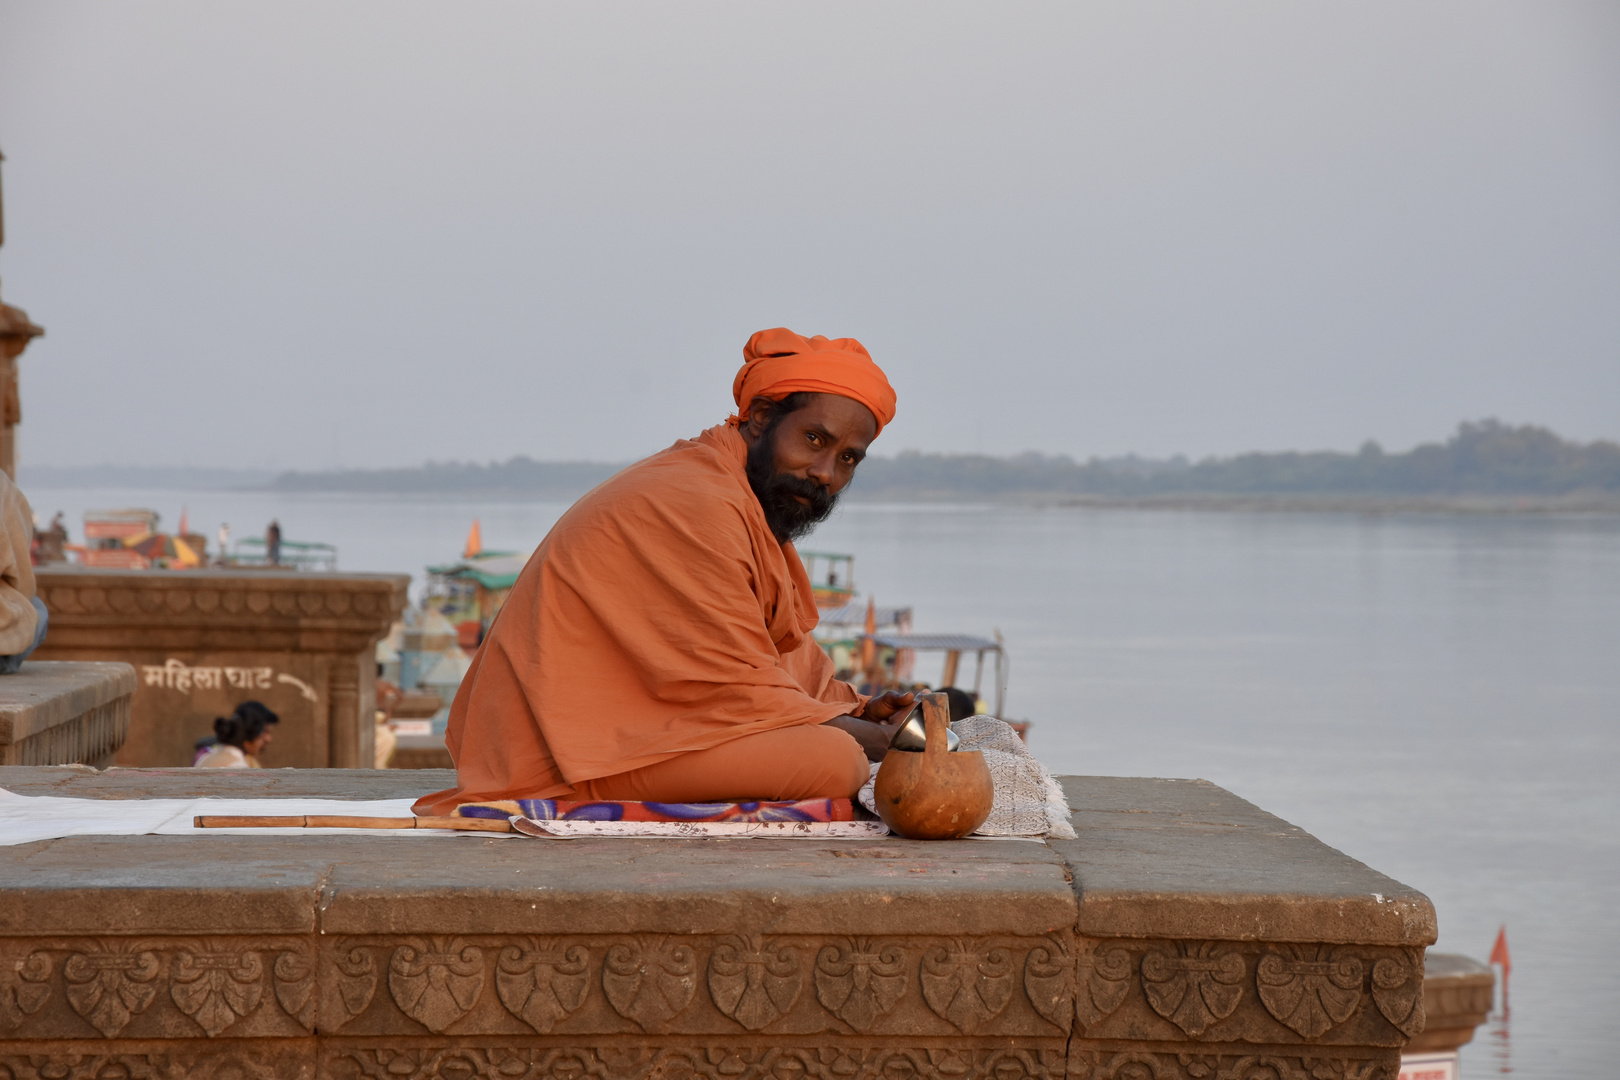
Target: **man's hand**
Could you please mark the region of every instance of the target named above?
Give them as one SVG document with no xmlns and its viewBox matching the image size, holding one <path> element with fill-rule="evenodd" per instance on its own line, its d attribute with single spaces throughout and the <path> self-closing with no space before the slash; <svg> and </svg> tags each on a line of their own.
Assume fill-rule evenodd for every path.
<svg viewBox="0 0 1620 1080">
<path fill-rule="evenodd" d="M 901 693 L 893 691 L 888 691 L 869 699 L 859 715 L 863 719 L 881 724 L 888 724 L 898 714 L 902 714 L 916 702 L 917 698 L 914 692 Z"/>
<path fill-rule="evenodd" d="M 825 726 L 833 727 L 846 732 L 855 738 L 870 761 L 880 761 L 886 753 L 894 731 L 893 727 L 876 723 L 849 715 L 841 715 L 826 721 Z"/>
<path fill-rule="evenodd" d="M 904 714 L 914 704 L 916 697 L 913 692 L 901 693 L 889 691 L 868 700 L 860 716 L 846 715 L 835 717 L 825 723 L 853 735 L 871 761 L 880 761 L 887 751 L 895 729 L 895 716 Z"/>
</svg>

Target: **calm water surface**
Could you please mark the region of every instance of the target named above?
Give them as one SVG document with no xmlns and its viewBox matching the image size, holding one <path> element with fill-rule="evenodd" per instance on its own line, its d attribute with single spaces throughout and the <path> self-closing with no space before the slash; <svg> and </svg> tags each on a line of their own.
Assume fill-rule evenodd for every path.
<svg viewBox="0 0 1620 1080">
<path fill-rule="evenodd" d="M 918 631 L 1004 632 L 1013 661 L 1007 712 L 1034 720 L 1032 747 L 1058 772 L 1208 778 L 1309 830 L 1328 843 L 1428 893 L 1440 911 L 1440 948 L 1485 959 L 1499 925 L 1506 923 L 1515 961 L 1510 1020 L 1485 1027 L 1464 1054 L 1464 1076 L 1610 1077 L 1609 1027 L 1620 995 L 1620 517 L 1288 514 L 850 505 L 822 527 L 808 546 L 856 553 L 856 583 L 881 603 L 913 606 Z M 532 548 L 564 508 L 558 505 L 203 493 L 30 490 L 42 518 L 62 508 L 77 539 L 86 506 L 151 505 L 172 528 L 184 503 L 193 526 L 211 537 L 220 520 L 251 534 L 276 515 L 288 538 L 336 543 L 343 569 L 412 571 L 455 556 L 475 515 L 489 548 Z"/>
</svg>

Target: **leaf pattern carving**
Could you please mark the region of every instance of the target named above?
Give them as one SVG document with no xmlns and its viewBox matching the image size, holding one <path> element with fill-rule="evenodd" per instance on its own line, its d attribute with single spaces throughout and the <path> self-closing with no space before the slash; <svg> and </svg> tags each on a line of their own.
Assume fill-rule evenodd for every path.
<svg viewBox="0 0 1620 1080">
<path fill-rule="evenodd" d="M 1013 967 L 1008 950 L 999 948 L 977 951 L 969 943 L 957 942 L 950 949 L 940 947 L 924 951 L 920 968 L 919 981 L 925 1001 L 933 1011 L 965 1033 L 972 1034 L 998 1015 L 1009 1003 L 1013 988 Z"/>
<path fill-rule="evenodd" d="M 1088 1080 L 1393 1080 L 1397 1066 L 1393 1060 L 1337 1057 L 1289 1056 L 1273 1053 L 1234 1054 L 1226 1053 L 1163 1053 L 1145 1050 L 1077 1051 L 1069 1056 L 1068 1076 Z"/>
<path fill-rule="evenodd" d="M 907 1040 L 897 1045 L 883 1047 L 734 1045 L 722 1042 L 658 1047 L 614 1043 L 585 1047 L 482 1047 L 474 1045 L 398 1048 L 345 1046 L 334 1049 L 324 1063 L 332 1074 L 373 1080 L 687 1080 L 962 1080 L 971 1076 L 993 1080 L 1065 1080 L 1063 1051 L 997 1047 L 974 1048 L 943 1044 L 938 1040 Z"/>
<path fill-rule="evenodd" d="M 708 971 L 708 983 L 712 999 L 719 1010 L 750 1031 L 759 1031 L 791 1009 L 802 989 L 803 975 L 797 951 L 779 943 L 767 943 L 758 938 L 729 937 L 721 941 L 711 953 Z"/>
<path fill-rule="evenodd" d="M 1425 1022 L 1422 988 L 1423 980 L 1423 962 L 1421 950 L 1408 950 L 1396 955 L 1381 958 L 1372 965 L 1372 996 L 1381 1013 L 1397 1028 L 1410 1037 L 1422 1032 Z"/>
<path fill-rule="evenodd" d="M 15 959 L 0 959 L 0 964 L 11 970 L 0 969 L 0 1009 L 0 1024 L 9 1029 L 17 1027 L 25 1017 L 38 1011 L 49 996 L 50 990 L 48 981 L 53 968 L 51 957 L 47 953 L 36 951 L 23 958 Z"/>
<path fill-rule="evenodd" d="M 1024 975 L 1025 991 L 1036 1011 L 1050 1023 L 1068 1033 L 1073 1023 L 1076 967 L 1075 961 L 1061 943 L 1054 939 L 1032 948 L 1026 959 Z"/>
<path fill-rule="evenodd" d="M 161 963 L 153 952 L 136 948 L 126 952 L 111 948 L 72 954 L 65 964 L 66 995 L 73 1009 L 106 1037 L 113 1037 L 127 1025 L 134 1015 L 143 1011 L 152 1003 L 157 991 L 156 981 L 161 969 Z"/>
<path fill-rule="evenodd" d="M 496 980 L 498 996 L 507 1010 L 530 1025 L 538 1033 L 549 1034 L 556 1024 L 581 1007 L 589 989 L 588 950 L 580 944 L 565 945 L 554 939 L 529 940 L 526 947 L 510 945 L 502 949 L 497 959 Z"/>
<path fill-rule="evenodd" d="M 276 998 L 283 1010 L 307 1030 L 313 1030 L 316 1006 L 314 966 L 310 959 L 297 952 L 283 951 L 277 957 L 272 969 L 273 980 Z"/>
<path fill-rule="evenodd" d="M 201 1026 L 209 1037 L 214 1037 L 258 1007 L 262 992 L 263 966 L 258 953 L 249 951 L 238 954 L 195 952 L 183 949 L 175 954 L 171 971 L 170 996 L 179 1008 Z"/>
<path fill-rule="evenodd" d="M 1292 945 L 1280 947 L 1286 951 L 1270 951 L 1258 962 L 1256 979 L 1258 994 L 1272 1016 L 1307 1039 L 1315 1039 L 1336 1024 L 1343 1023 L 1354 1013 L 1361 1000 L 1364 966 L 1360 958 L 1343 950 L 1326 946 Z"/>
<path fill-rule="evenodd" d="M 1246 966 L 1242 955 L 1214 942 L 1178 943 L 1152 948 L 1144 955 L 1141 968 L 1144 992 L 1152 1008 L 1161 1016 L 1173 1022 L 1190 1036 L 1198 1036 L 1213 1023 L 1232 1015 L 1241 1000 Z"/>
<path fill-rule="evenodd" d="M 694 953 L 688 945 L 670 943 L 666 938 L 645 938 L 610 946 L 605 957 L 602 979 L 604 992 L 613 1008 L 622 1016 L 635 1022 L 649 1033 L 661 1030 L 690 1003 L 696 987 Z"/>
<path fill-rule="evenodd" d="M 409 938 L 394 950 L 389 966 L 388 983 L 390 992 L 401 1011 L 439 1035 L 471 1010 L 484 986 L 484 963 L 481 949 L 458 938 Z"/>
<path fill-rule="evenodd" d="M 857 1032 L 865 1033 L 893 1009 L 907 988 L 905 954 L 899 945 L 858 938 L 846 944 L 825 945 L 819 950 L 813 977 L 817 998 L 823 1006 Z"/>
<path fill-rule="evenodd" d="M 358 1016 L 366 1009 L 375 993 L 378 978 L 375 960 L 368 949 L 361 947 L 354 947 L 345 952 L 340 952 L 335 961 L 338 974 L 336 979 L 337 999 L 343 1014 L 337 1021 L 337 1027 Z"/>
</svg>

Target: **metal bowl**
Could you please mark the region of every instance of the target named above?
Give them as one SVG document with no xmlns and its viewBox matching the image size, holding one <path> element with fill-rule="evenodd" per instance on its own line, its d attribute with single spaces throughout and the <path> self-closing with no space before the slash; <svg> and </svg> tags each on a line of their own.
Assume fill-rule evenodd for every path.
<svg viewBox="0 0 1620 1080">
<path fill-rule="evenodd" d="M 926 746 L 926 730 L 920 701 L 914 705 L 904 721 L 898 727 L 889 744 L 891 749 L 913 752 L 922 752 Z M 960 737 L 947 726 L 947 752 L 956 751 L 960 745 Z"/>
</svg>

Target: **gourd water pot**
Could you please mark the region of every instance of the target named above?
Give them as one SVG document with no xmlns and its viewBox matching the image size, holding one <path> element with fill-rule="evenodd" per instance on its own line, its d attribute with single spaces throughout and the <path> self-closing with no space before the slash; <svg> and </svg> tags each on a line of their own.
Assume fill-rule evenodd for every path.
<svg viewBox="0 0 1620 1080">
<path fill-rule="evenodd" d="M 988 767 L 980 751 L 947 752 L 948 706 L 945 694 L 933 693 L 921 698 L 927 743 L 921 752 L 889 749 L 882 762 L 873 788 L 878 815 L 893 831 L 906 838 L 924 840 L 953 839 L 968 835 L 985 821 L 992 807 L 993 785 Z"/>
</svg>

